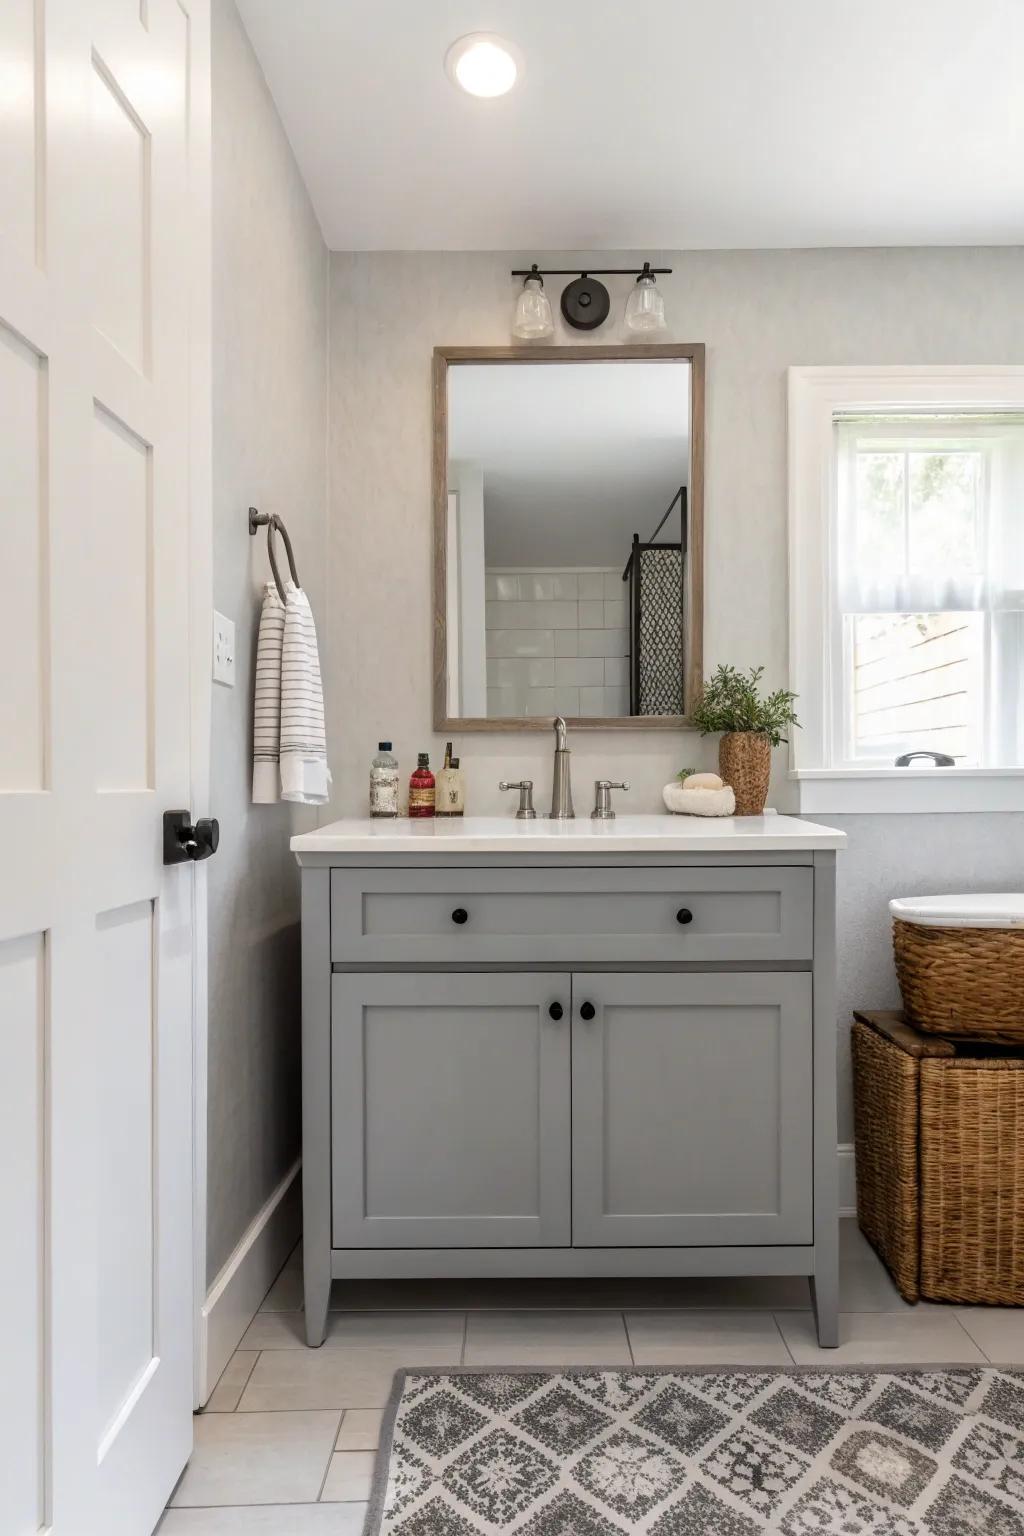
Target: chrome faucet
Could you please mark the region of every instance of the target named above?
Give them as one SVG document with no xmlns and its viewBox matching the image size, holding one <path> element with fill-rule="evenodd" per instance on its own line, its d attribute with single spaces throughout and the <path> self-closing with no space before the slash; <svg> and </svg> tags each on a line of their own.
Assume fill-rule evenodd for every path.
<svg viewBox="0 0 1024 1536">
<path fill-rule="evenodd" d="M 550 819 L 575 819 L 572 794 L 570 759 L 571 753 L 567 746 L 567 726 L 564 717 L 558 716 L 554 718 L 555 744 L 553 774 L 552 797 Z"/>
</svg>

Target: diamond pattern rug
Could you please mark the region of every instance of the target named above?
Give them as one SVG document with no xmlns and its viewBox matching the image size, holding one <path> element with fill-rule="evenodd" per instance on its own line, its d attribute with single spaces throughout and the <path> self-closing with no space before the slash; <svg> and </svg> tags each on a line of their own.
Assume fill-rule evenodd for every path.
<svg viewBox="0 0 1024 1536">
<path fill-rule="evenodd" d="M 1024 1375 L 991 1369 L 788 1370 L 486 1370 L 400 1371 L 385 1422 L 365 1536 L 793 1536 L 1024 1536 Z"/>
</svg>

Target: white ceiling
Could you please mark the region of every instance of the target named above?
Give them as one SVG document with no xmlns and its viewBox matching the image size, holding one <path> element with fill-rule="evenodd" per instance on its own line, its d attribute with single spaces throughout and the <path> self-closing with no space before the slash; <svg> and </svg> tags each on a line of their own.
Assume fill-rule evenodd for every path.
<svg viewBox="0 0 1024 1536">
<path fill-rule="evenodd" d="M 473 464 L 483 477 L 486 558 L 488 566 L 625 566 L 634 531 L 647 540 L 681 485 L 688 483 L 690 365 L 635 362 L 621 363 L 458 365 L 448 371 L 449 461 Z M 661 533 L 662 540 L 679 539 L 679 515 L 675 512 Z"/>
<path fill-rule="evenodd" d="M 575 0 L 237 0 L 309 188 L 329 246 L 336 249 L 460 249 L 573 250 L 1024 243 L 1024 0 Z M 498 32 L 521 48 L 526 68 L 511 94 L 496 100 L 471 99 L 446 79 L 442 58 L 454 38 L 477 29 Z"/>
</svg>

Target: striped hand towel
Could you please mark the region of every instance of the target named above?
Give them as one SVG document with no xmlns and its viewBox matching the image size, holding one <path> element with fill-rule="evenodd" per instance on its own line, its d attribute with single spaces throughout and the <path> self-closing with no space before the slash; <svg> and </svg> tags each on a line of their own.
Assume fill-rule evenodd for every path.
<svg viewBox="0 0 1024 1536">
<path fill-rule="evenodd" d="M 253 802 L 271 803 L 280 799 L 313 804 L 326 803 L 331 778 L 327 767 L 322 686 L 315 626 L 307 595 L 288 581 L 283 605 L 274 582 L 266 584 L 258 638 L 255 690 Z"/>
</svg>

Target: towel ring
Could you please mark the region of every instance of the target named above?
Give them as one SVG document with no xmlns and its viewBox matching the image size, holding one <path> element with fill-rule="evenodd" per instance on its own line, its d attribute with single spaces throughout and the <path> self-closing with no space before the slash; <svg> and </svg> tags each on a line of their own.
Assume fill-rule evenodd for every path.
<svg viewBox="0 0 1024 1536">
<path fill-rule="evenodd" d="M 275 532 L 279 532 L 283 538 L 292 581 L 296 589 L 301 586 L 298 575 L 291 541 L 283 521 L 277 514 L 262 514 L 254 506 L 248 509 L 250 535 L 254 536 L 262 525 L 267 527 L 267 541 L 268 555 L 275 583 L 282 602 L 286 602 L 286 592 L 277 561 L 274 539 Z"/>
</svg>

